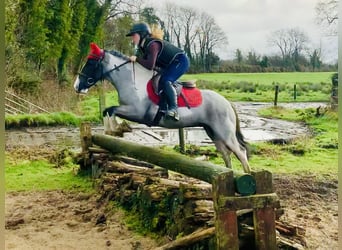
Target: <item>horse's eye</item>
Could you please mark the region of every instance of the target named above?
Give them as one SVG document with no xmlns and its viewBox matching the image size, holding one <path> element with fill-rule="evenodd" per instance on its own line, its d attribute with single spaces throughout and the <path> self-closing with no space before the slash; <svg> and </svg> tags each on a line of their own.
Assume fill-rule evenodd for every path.
<svg viewBox="0 0 342 250">
<path fill-rule="evenodd" d="M 90 87 L 90 85 L 94 85 L 95 83 L 95 82 L 93 78 L 89 78 L 87 79 L 87 83 Z"/>
</svg>

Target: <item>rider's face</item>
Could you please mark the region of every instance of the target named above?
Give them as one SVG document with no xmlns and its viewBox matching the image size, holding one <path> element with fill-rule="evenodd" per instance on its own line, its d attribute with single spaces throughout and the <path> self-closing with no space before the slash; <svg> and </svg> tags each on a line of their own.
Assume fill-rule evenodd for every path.
<svg viewBox="0 0 342 250">
<path fill-rule="evenodd" d="M 131 37 L 134 44 L 137 45 L 139 44 L 140 36 L 138 33 L 134 33 Z"/>
</svg>

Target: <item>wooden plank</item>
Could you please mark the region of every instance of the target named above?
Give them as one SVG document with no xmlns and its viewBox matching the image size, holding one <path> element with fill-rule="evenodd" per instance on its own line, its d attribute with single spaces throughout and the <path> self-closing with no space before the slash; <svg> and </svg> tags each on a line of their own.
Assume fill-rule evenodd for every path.
<svg viewBox="0 0 342 250">
<path fill-rule="evenodd" d="M 247 196 L 229 196 L 225 197 L 221 196 L 218 201 L 218 205 L 221 209 L 228 210 L 239 210 L 253 208 L 263 208 L 267 206 L 271 207 L 275 207 L 277 204 L 279 200 L 278 196 L 274 193 L 270 194 L 259 194 Z"/>
</svg>

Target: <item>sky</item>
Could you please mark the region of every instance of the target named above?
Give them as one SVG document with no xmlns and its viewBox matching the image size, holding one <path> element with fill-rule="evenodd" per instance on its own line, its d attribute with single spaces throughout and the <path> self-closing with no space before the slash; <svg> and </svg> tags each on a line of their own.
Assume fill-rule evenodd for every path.
<svg viewBox="0 0 342 250">
<path fill-rule="evenodd" d="M 328 36 L 324 30 L 315 22 L 315 6 L 319 0 L 172 0 L 171 2 L 177 5 L 182 6 L 190 7 L 199 11 L 208 13 L 215 18 L 217 24 L 227 36 L 228 40 L 228 47 L 224 50 L 217 51 L 221 59 L 233 59 L 236 49 L 240 49 L 244 55 L 253 50 L 258 54 L 265 55 L 272 55 L 276 53 L 280 53 L 279 49 L 270 45 L 267 41 L 267 37 L 274 31 L 282 29 L 297 28 L 306 33 L 309 38 L 311 47 L 316 48 L 321 48 L 321 57 L 323 61 L 329 63 L 337 61 L 338 54 L 337 43 L 338 39 L 337 36 Z M 162 7 L 169 0 L 148 0 L 147 2 L 157 9 Z"/>
</svg>

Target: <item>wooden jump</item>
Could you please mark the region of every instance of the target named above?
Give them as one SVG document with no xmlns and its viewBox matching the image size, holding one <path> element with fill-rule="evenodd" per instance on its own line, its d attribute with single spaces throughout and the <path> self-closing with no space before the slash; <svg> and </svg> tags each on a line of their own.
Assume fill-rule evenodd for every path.
<svg viewBox="0 0 342 250">
<path fill-rule="evenodd" d="M 269 171 L 260 171 L 249 174 L 240 173 L 227 168 L 206 162 L 201 161 L 197 161 L 183 155 L 170 152 L 155 148 L 129 142 L 110 136 L 97 134 L 91 135 L 90 123 L 82 123 L 80 128 L 82 151 L 85 166 L 89 164 L 93 144 L 98 146 L 114 154 L 120 154 L 151 163 L 170 170 L 195 178 L 205 181 L 212 184 L 212 194 L 215 212 L 215 227 L 216 247 L 218 250 L 239 249 L 238 224 L 238 217 L 237 212 L 246 209 L 253 211 L 253 221 L 255 236 L 255 245 L 256 249 L 264 250 L 277 249 L 276 237 L 275 210 L 279 202 L 277 195 L 273 192 L 272 175 Z"/>
</svg>

